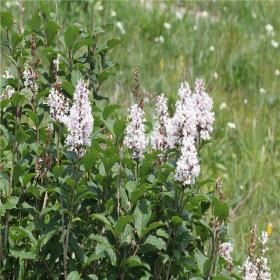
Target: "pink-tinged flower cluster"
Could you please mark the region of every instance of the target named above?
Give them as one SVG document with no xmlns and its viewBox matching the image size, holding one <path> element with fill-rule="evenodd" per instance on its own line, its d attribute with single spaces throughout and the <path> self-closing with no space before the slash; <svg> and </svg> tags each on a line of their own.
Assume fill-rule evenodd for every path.
<svg viewBox="0 0 280 280">
<path fill-rule="evenodd" d="M 194 183 L 197 176 L 199 175 L 200 171 L 200 166 L 198 161 L 197 152 L 194 141 L 194 138 L 188 137 L 184 137 L 182 143 L 181 155 L 177 162 L 177 164 L 175 174 L 175 179 L 182 182 L 184 186 L 185 185 L 190 185 Z"/>
<path fill-rule="evenodd" d="M 167 130 L 170 147 L 174 148 L 176 146 L 181 146 L 184 137 L 189 137 L 194 138 L 196 134 L 196 114 L 191 93 L 191 90 L 188 83 L 185 82 L 181 84 L 178 94 L 179 94 L 179 99 L 176 103 L 176 109 L 173 117 L 169 121 L 167 126 Z"/>
<path fill-rule="evenodd" d="M 6 85 L 5 89 L 2 93 L 1 91 L 0 97 L 0 101 L 2 100 L 11 98 L 15 91 L 15 90 L 12 86 L 8 85 Z M 1 76 L 5 79 L 8 80 L 8 79 L 12 79 L 14 78 L 12 74 L 7 70 L 5 70 L 5 74 Z"/>
<path fill-rule="evenodd" d="M 224 259 L 229 263 L 232 263 L 232 257 L 233 249 L 233 245 L 229 242 L 224 242 L 219 245 L 219 249 L 218 251 L 220 256 Z"/>
<path fill-rule="evenodd" d="M 31 66 L 25 66 L 25 69 L 23 73 L 24 86 L 27 88 L 31 89 L 31 90 L 35 95 L 38 91 L 38 86 L 36 82 L 36 81 L 38 78 L 37 74 L 36 73 L 32 68 Z"/>
<path fill-rule="evenodd" d="M 271 274 L 270 269 L 267 258 L 265 257 L 265 253 L 266 253 L 268 249 L 267 250 L 266 244 L 268 240 L 268 236 L 266 232 L 262 232 L 261 236 L 259 239 L 261 245 L 260 256 L 256 257 L 254 256 L 250 256 L 248 257 L 243 265 L 243 280 L 271 280 Z"/>
<path fill-rule="evenodd" d="M 129 111 L 129 122 L 126 129 L 124 141 L 124 145 L 130 149 L 132 150 L 132 158 L 136 160 L 138 160 L 142 158 L 143 157 L 145 148 L 147 144 L 147 140 L 145 134 L 144 122 L 145 122 L 144 112 L 143 111 L 138 104 L 133 104 Z"/>
<path fill-rule="evenodd" d="M 212 110 L 213 105 L 212 100 L 205 91 L 204 84 L 202 80 L 197 79 L 195 85 L 195 90 L 193 94 L 188 82 L 183 82 L 180 86 L 178 93 L 179 98 L 176 103 L 174 117 L 169 117 L 166 97 L 162 94 L 157 98 L 156 109 L 155 126 L 151 134 L 150 142 L 152 149 L 162 151 L 170 149 L 177 148 L 180 154 L 175 173 L 175 179 L 181 182 L 185 185 L 189 185 L 194 183 L 196 178 L 200 172 L 200 168 L 196 146 L 196 142 L 199 137 L 204 140 L 208 140 L 213 130 L 214 114 Z M 124 144 L 129 148 L 133 150 L 133 159 L 142 159 L 146 144 L 146 138 L 144 132 L 143 116 L 144 114 L 141 108 L 137 105 L 133 105 L 130 111 L 130 122 L 127 128 Z"/>
<path fill-rule="evenodd" d="M 150 140 L 152 149 L 156 150 L 160 150 L 163 151 L 169 148 L 169 141 L 167 133 L 167 128 L 169 119 L 167 103 L 167 99 L 164 94 L 162 94 L 157 97 L 156 104 L 156 120 L 154 129 L 151 135 L 151 139 Z"/>
<path fill-rule="evenodd" d="M 49 106 L 50 110 L 50 114 L 52 118 L 61 123 L 63 123 L 69 112 L 69 103 L 67 98 L 60 92 L 56 88 L 52 87 L 47 99 L 47 105 Z"/>
<path fill-rule="evenodd" d="M 0 95 L 0 101 L 2 100 L 11 98 L 15 91 L 14 88 L 9 85 L 7 85 L 5 89 Z"/>
<path fill-rule="evenodd" d="M 79 157 L 83 156 L 84 152 L 84 146 L 90 146 L 91 142 L 91 134 L 93 129 L 93 125 L 94 121 L 92 115 L 91 105 L 89 99 L 89 94 L 88 85 L 82 80 L 80 80 L 77 85 L 75 89 L 74 96 L 74 102 L 70 110 L 70 113 L 68 117 L 66 117 L 64 121 L 67 127 L 68 133 L 66 140 L 66 144 L 70 146 L 70 151 L 74 151 Z"/>
<path fill-rule="evenodd" d="M 195 83 L 195 92 L 192 97 L 193 97 L 193 100 L 196 112 L 196 121 L 197 131 L 202 140 L 208 140 L 211 138 L 211 134 L 213 130 L 213 124 L 215 119 L 214 114 L 213 110 L 212 112 L 213 106 L 213 102 L 209 95 L 207 94 L 205 90 L 204 81 L 201 79 L 197 79 Z"/>
</svg>

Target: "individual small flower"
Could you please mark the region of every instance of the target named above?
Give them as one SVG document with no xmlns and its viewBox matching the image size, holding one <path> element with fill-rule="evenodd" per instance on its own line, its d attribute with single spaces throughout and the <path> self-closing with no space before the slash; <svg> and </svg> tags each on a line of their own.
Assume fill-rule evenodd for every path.
<svg viewBox="0 0 280 280">
<path fill-rule="evenodd" d="M 252 18 L 255 19 L 256 19 L 257 15 L 255 12 L 252 12 Z"/>
<path fill-rule="evenodd" d="M 220 110 L 223 110 L 227 108 L 227 104 L 224 102 L 220 104 Z"/>
<path fill-rule="evenodd" d="M 116 17 L 117 14 L 116 13 L 114 10 L 111 10 L 111 17 Z"/>
<path fill-rule="evenodd" d="M 25 66 L 25 69 L 23 73 L 24 85 L 27 88 L 31 89 L 34 95 L 35 94 L 38 92 L 38 86 L 36 82 L 36 81 L 38 78 L 38 77 L 37 73 L 33 70 L 31 66 Z"/>
<path fill-rule="evenodd" d="M 218 78 L 218 73 L 216 72 L 214 72 L 213 76 L 216 81 Z"/>
<path fill-rule="evenodd" d="M 164 151 L 165 149 L 169 148 L 169 143 L 168 139 L 167 130 L 166 128 L 168 123 L 169 118 L 168 111 L 167 103 L 167 99 L 164 94 L 161 94 L 161 95 L 157 97 L 156 106 L 156 114 L 157 112 L 156 118 L 155 127 L 152 133 L 151 138 L 151 143 L 152 149 Z"/>
<path fill-rule="evenodd" d="M 183 183 L 184 186 L 190 185 L 194 183 L 197 176 L 199 175 L 200 171 L 200 167 L 197 155 L 197 151 L 195 145 L 194 138 L 190 137 L 184 137 L 182 145 L 181 154 L 181 155 L 177 162 L 175 174 L 175 179 Z"/>
<path fill-rule="evenodd" d="M 132 150 L 132 158 L 137 161 L 144 157 L 144 151 L 147 144 L 147 140 L 145 134 L 144 123 L 145 121 L 144 112 L 138 104 L 133 104 L 135 105 L 132 105 L 129 111 L 129 122 L 126 128 L 124 143 L 125 146 Z"/>
<path fill-rule="evenodd" d="M 67 98 L 57 89 L 53 87 L 50 92 L 47 98 L 47 105 L 49 106 L 50 110 L 50 114 L 52 118 L 61 123 L 64 123 L 65 119 L 68 114 L 69 110 L 69 103 Z"/>
<path fill-rule="evenodd" d="M 169 30 L 170 28 L 171 30 L 171 24 L 167 22 L 163 22 L 165 23 L 163 24 L 165 29 Z"/>
<path fill-rule="evenodd" d="M 206 93 L 204 85 L 204 81 L 201 79 L 197 79 L 195 83 L 195 92 L 193 95 L 193 100 L 196 112 L 196 124 L 198 132 L 202 140 L 208 140 L 212 137 L 210 136 L 213 130 L 213 125 L 215 118 L 213 110 L 213 102 L 211 97 Z"/>
<path fill-rule="evenodd" d="M 232 259 L 233 245 L 229 242 L 224 242 L 219 245 L 219 255 L 229 263 L 232 263 Z"/>
<path fill-rule="evenodd" d="M 228 122 L 227 125 L 228 128 L 231 129 L 236 129 L 237 128 L 236 124 L 232 122 Z"/>
<path fill-rule="evenodd" d="M 12 79 L 15 77 L 7 70 L 5 70 L 5 74 L 1 76 L 5 79 Z"/>
<path fill-rule="evenodd" d="M 265 27 L 265 29 L 268 35 L 274 36 L 274 27 L 270 24 L 266 24 Z"/>
<path fill-rule="evenodd" d="M 83 80 L 79 80 L 74 93 L 74 102 L 72 107 L 71 107 L 69 116 L 64 121 L 67 127 L 67 132 L 68 132 L 65 143 L 70 146 L 69 150 L 76 153 L 78 157 L 83 156 L 84 152 L 84 146 L 90 146 L 91 142 L 91 135 L 93 128 L 94 121 L 92 116 L 92 112 L 91 105 L 89 99 L 89 93 L 88 86 Z"/>
<path fill-rule="evenodd" d="M 259 89 L 261 90 L 259 90 L 261 94 L 265 94 L 266 93 L 266 89 L 262 88 Z"/>
<path fill-rule="evenodd" d="M 268 223 L 266 228 L 266 232 L 269 237 L 272 233 L 273 225 L 272 223 Z"/>
<path fill-rule="evenodd" d="M 176 146 L 181 146 L 183 138 L 186 137 L 194 138 L 197 132 L 196 127 L 197 122 L 196 119 L 196 111 L 195 109 L 191 90 L 187 82 L 183 82 L 180 86 L 178 93 L 179 99 L 176 103 L 176 107 L 174 115 L 168 122 L 167 127 L 167 131 L 169 139 L 169 144 L 172 149 Z"/>
<path fill-rule="evenodd" d="M 209 49 L 212 53 L 213 52 L 215 51 L 215 48 L 212 44 Z"/>
<path fill-rule="evenodd" d="M 207 18 L 208 16 L 208 12 L 206 11 L 199 11 L 196 13 L 196 17 L 199 18 Z"/>
<path fill-rule="evenodd" d="M 277 48 L 278 48 L 279 44 L 277 41 L 273 40 L 271 40 L 271 43 L 272 47 Z"/>
<path fill-rule="evenodd" d="M 163 36 L 158 36 L 160 37 L 157 37 L 154 39 L 156 43 L 164 43 L 164 41 L 165 41 Z"/>
<path fill-rule="evenodd" d="M 125 30 L 122 22 L 118 21 L 116 24 L 116 26 L 119 30 L 121 34 L 125 34 L 127 32 Z"/>
<path fill-rule="evenodd" d="M 276 69 L 274 73 L 275 73 L 276 76 L 279 76 L 280 74 L 280 70 L 278 69 Z"/>
<path fill-rule="evenodd" d="M 53 61 L 54 66 L 57 73 L 59 70 L 60 56 L 60 54 L 58 54 L 56 59 L 54 60 Z"/>
<path fill-rule="evenodd" d="M 178 10 L 175 12 L 175 16 L 178 20 L 182 20 L 184 16 L 185 12 L 185 10 L 181 9 L 182 10 Z"/>
<path fill-rule="evenodd" d="M 248 100 L 247 99 L 243 99 L 245 100 L 243 101 L 246 106 L 248 104 Z"/>
<path fill-rule="evenodd" d="M 15 91 L 14 88 L 9 85 L 7 85 L 5 89 L 1 94 L 0 97 L 0 101 L 2 100 L 11 98 Z"/>
</svg>

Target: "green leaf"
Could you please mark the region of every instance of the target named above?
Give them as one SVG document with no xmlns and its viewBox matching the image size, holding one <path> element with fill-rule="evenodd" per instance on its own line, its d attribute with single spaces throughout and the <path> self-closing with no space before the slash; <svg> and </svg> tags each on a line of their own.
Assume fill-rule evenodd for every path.
<svg viewBox="0 0 280 280">
<path fill-rule="evenodd" d="M 85 255 L 84 251 L 81 246 L 73 235 L 70 235 L 69 242 L 69 244 L 71 248 L 81 263 L 84 263 L 84 255 Z"/>
<path fill-rule="evenodd" d="M 145 239 L 144 245 L 148 245 L 153 247 L 157 249 L 158 250 L 166 250 L 166 244 L 164 240 L 158 237 L 151 235 L 149 235 L 146 240 Z"/>
<path fill-rule="evenodd" d="M 149 190 L 151 186 L 147 184 L 143 185 L 142 185 L 138 188 L 132 192 L 130 197 L 131 201 L 133 204 L 136 203 L 141 196 L 143 194 L 148 190 Z"/>
<path fill-rule="evenodd" d="M 139 256 L 131 256 L 128 258 L 127 259 L 125 263 L 127 265 L 130 267 L 136 267 L 143 266 L 142 262 Z"/>
<path fill-rule="evenodd" d="M 126 215 L 128 216 L 124 216 L 120 217 L 116 224 L 114 228 L 114 235 L 117 237 L 121 236 L 120 235 L 123 231 L 127 224 L 131 222 L 133 218 L 131 215 Z"/>
<path fill-rule="evenodd" d="M 36 173 L 28 173 L 24 175 L 22 179 L 22 185 L 25 186 L 29 183 L 32 179 L 33 178 L 35 177 Z"/>
<path fill-rule="evenodd" d="M 92 214 L 91 217 L 93 220 L 97 220 L 103 223 L 109 230 L 113 231 L 113 229 L 110 221 L 102 214 L 96 213 L 97 214 Z"/>
<path fill-rule="evenodd" d="M 119 44 L 121 44 L 121 40 L 118 38 L 115 38 L 108 40 L 107 43 L 108 48 L 110 48 L 111 49 Z"/>
<path fill-rule="evenodd" d="M 174 225 L 177 226 L 181 225 L 183 221 L 182 218 L 181 218 L 178 216 L 172 216 L 171 220 Z"/>
<path fill-rule="evenodd" d="M 121 108 L 121 106 L 116 104 L 112 104 L 114 105 L 110 105 L 104 108 L 102 115 L 105 120 L 108 119 L 109 116 L 116 110 L 120 108 Z"/>
<path fill-rule="evenodd" d="M 40 123 L 39 119 L 38 114 L 34 113 L 36 112 L 30 111 L 29 111 L 27 115 L 29 116 L 29 117 L 33 122 L 36 127 L 38 127 Z"/>
<path fill-rule="evenodd" d="M 36 254 L 32 253 L 33 252 L 28 252 L 23 249 L 22 251 L 22 249 L 18 249 L 14 250 L 15 249 L 10 249 L 10 253 L 13 257 L 21 259 L 25 259 L 34 260 L 36 259 Z"/>
<path fill-rule="evenodd" d="M 123 139 L 124 135 L 125 128 L 126 126 L 126 122 L 123 120 L 119 119 L 115 121 L 113 128 L 114 137 L 117 143 L 121 143 Z"/>
<path fill-rule="evenodd" d="M 0 174 L 0 190 L 1 198 L 2 196 L 4 197 L 8 196 L 9 187 L 9 183 L 7 175 L 5 176 L 4 174 Z M 1 194 L 2 192 L 4 195 Z M 0 207 L 1 210 L 1 206 Z M 0 204 L 1 205 L 1 202 Z"/>
<path fill-rule="evenodd" d="M 13 19 L 12 15 L 8 12 L 1 12 L 0 15 L 1 20 L 1 24 L 2 28 L 5 28 L 10 29 L 10 28 L 13 24 Z"/>
<path fill-rule="evenodd" d="M 74 89 L 74 88 L 71 82 L 70 82 L 66 80 L 62 82 L 62 87 L 69 95 L 69 96 L 73 97 Z"/>
<path fill-rule="evenodd" d="M 137 233 L 140 239 L 142 236 L 142 229 L 143 231 L 146 227 L 150 219 L 151 215 L 151 207 L 150 203 L 147 199 L 143 199 L 139 201 L 138 202 L 133 213 L 134 221 L 134 225 Z"/>
<path fill-rule="evenodd" d="M 88 278 L 92 280 L 98 280 L 98 277 L 94 274 L 90 274 L 86 276 L 88 277 Z"/>
<path fill-rule="evenodd" d="M 39 31 L 41 26 L 41 18 L 39 14 L 34 14 L 31 18 L 29 22 L 29 25 L 31 29 L 35 31 Z"/>
<path fill-rule="evenodd" d="M 160 222 L 156 222 L 152 223 L 146 228 L 142 231 L 143 237 L 148 233 L 154 229 L 158 228 L 159 227 L 165 226 L 165 224 L 163 222 L 159 221 Z"/>
<path fill-rule="evenodd" d="M 84 46 L 88 46 L 93 45 L 94 42 L 92 38 L 85 38 L 87 39 L 82 39 L 77 41 L 73 47 L 73 51 L 74 53 L 82 47 Z"/>
<path fill-rule="evenodd" d="M 45 29 L 46 37 L 49 44 L 55 37 L 59 29 L 59 26 L 53 21 L 49 21 L 46 24 Z"/>
<path fill-rule="evenodd" d="M 209 263 L 209 258 L 207 257 L 201 252 L 197 250 L 195 253 L 195 259 L 197 263 L 198 268 L 201 274 L 204 275 L 206 266 L 207 266 L 208 261 Z"/>
<path fill-rule="evenodd" d="M 18 203 L 19 199 L 18 197 L 9 197 L 4 204 L 0 204 L 0 218 L 6 211 L 7 210 L 15 209 Z"/>
<path fill-rule="evenodd" d="M 104 256 L 109 258 L 111 262 L 111 264 L 115 266 L 116 264 L 116 257 L 115 253 L 112 248 L 111 245 L 101 244 L 100 243 L 96 245 L 95 250 L 96 254 L 99 255 L 104 255 Z"/>
<path fill-rule="evenodd" d="M 125 227 L 124 231 L 121 233 L 120 240 L 120 245 L 131 244 L 131 243 L 133 239 L 133 228 L 129 225 L 131 224 L 127 224 Z"/>
<path fill-rule="evenodd" d="M 80 279 L 80 274 L 76 271 L 72 271 L 72 273 L 71 271 L 67 277 L 67 280 L 80 280 L 81 278 Z"/>
<path fill-rule="evenodd" d="M 20 128 L 16 131 L 15 136 L 15 140 L 20 143 L 23 142 L 24 142 L 29 139 L 29 135 L 26 134 L 22 127 L 18 127 Z"/>
<path fill-rule="evenodd" d="M 9 134 L 7 129 L 1 124 L 0 125 L 0 144 L 2 149 L 5 149 L 8 145 L 10 140 L 9 138 Z"/>
<path fill-rule="evenodd" d="M 64 40 L 66 45 L 69 50 L 72 49 L 73 46 L 76 40 L 79 35 L 79 28 L 77 26 L 73 25 L 70 25 L 66 30 L 64 34 Z"/>
<path fill-rule="evenodd" d="M 227 219 L 229 215 L 229 208 L 227 204 L 227 203 L 220 201 L 218 198 L 214 197 L 212 201 L 213 211 L 214 216 L 217 217 L 221 221 L 223 221 Z"/>
<path fill-rule="evenodd" d="M 64 168 L 61 164 L 61 166 L 56 165 L 58 166 L 54 166 L 52 171 L 55 178 L 58 179 L 60 176 L 62 179 L 63 175 Z"/>
<path fill-rule="evenodd" d="M 21 36 L 19 36 L 19 34 L 15 32 L 13 32 L 11 36 L 11 44 L 12 48 L 15 48 L 21 40 Z"/>
<path fill-rule="evenodd" d="M 100 84 L 101 84 L 106 80 L 112 75 L 114 75 L 114 73 L 106 70 L 105 70 L 101 72 L 98 77 L 99 79 Z M 113 106 L 115 105 L 110 105 Z"/>
</svg>

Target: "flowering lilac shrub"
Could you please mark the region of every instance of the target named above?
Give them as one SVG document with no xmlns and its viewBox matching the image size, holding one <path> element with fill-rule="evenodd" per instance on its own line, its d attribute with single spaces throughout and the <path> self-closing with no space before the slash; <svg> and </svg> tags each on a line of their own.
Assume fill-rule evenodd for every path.
<svg viewBox="0 0 280 280">
<path fill-rule="evenodd" d="M 186 81 L 180 85 L 174 114 L 169 113 L 167 98 L 163 94 L 157 97 L 153 128 L 150 132 L 146 125 L 145 106 L 142 101 L 131 106 L 127 119 L 120 106 L 113 104 L 99 94 L 103 82 L 117 70 L 116 63 L 109 60 L 108 53 L 120 43 L 119 39 L 105 39 L 103 29 L 88 30 L 77 24 L 62 29 L 45 10 L 32 16 L 26 27 L 16 24 L 15 18 L 8 12 L 1 12 L 1 22 L 3 43 L 11 63 L 2 79 L 0 105 L 1 110 L 0 219 L 0 272 L 4 279 L 188 279 L 196 280 L 249 279 L 270 279 L 270 272 L 265 255 L 267 238 L 264 234 L 261 240 L 262 248 L 260 257 L 254 257 L 255 239 L 251 240 L 249 255 L 243 266 L 236 267 L 232 244 L 228 242 L 227 225 L 229 218 L 229 208 L 223 197 L 221 181 L 199 177 L 203 162 L 200 152 L 210 138 L 213 131 L 214 117 L 212 99 L 206 92 L 203 80 L 197 79 L 193 88 Z"/>
</svg>

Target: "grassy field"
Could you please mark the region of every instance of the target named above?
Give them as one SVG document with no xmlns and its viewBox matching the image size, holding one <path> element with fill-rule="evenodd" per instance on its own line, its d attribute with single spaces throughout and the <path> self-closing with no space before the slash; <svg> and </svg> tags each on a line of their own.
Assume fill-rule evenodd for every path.
<svg viewBox="0 0 280 280">
<path fill-rule="evenodd" d="M 193 81 L 197 77 L 205 77 L 209 94 L 214 98 L 216 116 L 215 131 L 212 144 L 202 154 L 202 177 L 215 177 L 220 176 L 224 184 L 225 193 L 233 208 L 231 234 L 235 241 L 236 256 L 245 256 L 250 225 L 257 223 L 259 230 L 266 230 L 270 222 L 272 227 L 269 244 L 270 249 L 269 253 L 273 279 L 280 279 L 280 188 L 280 156 L 279 152 L 280 130 L 279 126 L 280 62 L 280 19 L 279 14 L 280 2 L 232 2 L 224 1 L 202 2 L 160 2 L 135 1 L 79 2 L 54 2 L 49 3 L 60 23 L 74 20 L 90 27 L 106 23 L 113 23 L 109 31 L 120 38 L 124 44 L 115 50 L 114 56 L 120 64 L 121 71 L 102 88 L 102 93 L 106 95 L 114 102 L 129 105 L 132 101 L 132 72 L 135 67 L 139 68 L 141 86 L 146 94 L 146 112 L 150 111 L 153 105 L 152 99 L 162 91 L 174 101 L 179 83 L 184 80 Z M 27 2 L 25 12 L 29 13 L 36 2 Z"/>
</svg>

